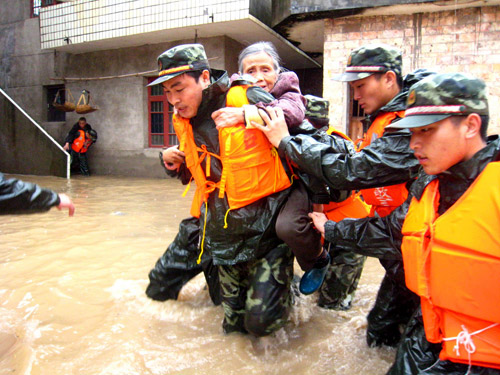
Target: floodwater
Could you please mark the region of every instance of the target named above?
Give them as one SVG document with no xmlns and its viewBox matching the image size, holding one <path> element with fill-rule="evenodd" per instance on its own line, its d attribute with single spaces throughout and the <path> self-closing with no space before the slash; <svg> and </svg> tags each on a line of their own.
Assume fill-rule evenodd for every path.
<svg viewBox="0 0 500 375">
<path fill-rule="evenodd" d="M 288 325 L 272 336 L 258 339 L 238 334 L 224 335 L 221 328 L 223 309 L 212 305 L 201 274 L 185 286 L 178 301 L 157 302 L 148 299 L 144 292 L 148 273 L 175 235 L 180 220 L 188 216 L 189 197 L 181 198 L 183 188 L 177 180 L 121 178 L 98 176 L 87 178 L 77 176 L 69 181 L 64 178 L 10 175 L 71 195 L 76 206 L 75 216 L 71 218 L 54 208 L 45 214 L 0 216 L 0 374 L 64 375 L 73 374 L 97 375 L 234 374 L 242 375 L 253 374 L 313 374 L 370 375 L 385 374 L 395 354 L 392 348 L 369 349 L 365 343 L 366 316 L 374 300 L 383 272 L 376 259 L 368 259 L 352 309 L 346 312 L 331 311 L 316 307 L 315 295 L 297 298 Z"/>
</svg>

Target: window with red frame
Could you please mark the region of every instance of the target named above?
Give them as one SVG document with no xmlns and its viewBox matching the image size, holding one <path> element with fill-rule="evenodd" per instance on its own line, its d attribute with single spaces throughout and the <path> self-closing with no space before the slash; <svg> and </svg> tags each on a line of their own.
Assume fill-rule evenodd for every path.
<svg viewBox="0 0 500 375">
<path fill-rule="evenodd" d="M 157 85 L 148 87 L 148 105 L 149 139 L 149 147 L 167 147 L 179 144 L 175 133 L 172 122 L 173 108 L 168 102 L 164 93 L 162 85 Z M 148 81 L 150 82 L 156 78 L 152 78 Z"/>
<path fill-rule="evenodd" d="M 44 7 L 58 4 L 62 2 L 63 1 L 55 0 L 30 0 L 31 6 L 31 17 L 33 18 L 38 17 L 40 12 L 40 8 Z"/>
</svg>

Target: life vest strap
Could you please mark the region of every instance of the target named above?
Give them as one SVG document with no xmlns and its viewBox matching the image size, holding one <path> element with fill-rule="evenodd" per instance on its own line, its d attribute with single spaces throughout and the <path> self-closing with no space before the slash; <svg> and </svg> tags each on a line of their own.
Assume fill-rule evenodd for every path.
<svg viewBox="0 0 500 375">
<path fill-rule="evenodd" d="M 213 156 L 220 160 L 220 156 L 216 154 L 208 151 L 207 147 L 204 144 L 199 147 L 196 147 L 197 151 L 202 153 L 201 154 L 198 158 L 197 162 L 195 166 L 196 167 L 201 164 L 205 157 L 207 158 L 205 176 L 209 178 L 211 174 L 210 170 L 211 162 L 211 156 Z"/>
<path fill-rule="evenodd" d="M 279 158 L 278 153 L 275 147 L 272 147 L 271 150 L 271 154 L 275 161 L 275 173 L 273 185 L 273 191 L 276 192 L 277 186 L 277 181 L 279 177 L 279 173 L 280 169 L 279 170 L 279 165 L 281 162 L 281 160 Z"/>
<path fill-rule="evenodd" d="M 227 178 L 229 167 L 228 169 L 227 167 L 222 169 L 221 178 L 220 177 L 219 188 L 219 193 L 218 197 L 222 199 L 224 198 L 224 196 L 226 189 Z M 228 151 L 231 147 L 231 137 L 227 137 L 224 147 Z"/>
<path fill-rule="evenodd" d="M 183 193 L 182 192 L 182 197 L 185 197 L 190 189 L 190 186 L 193 179 L 192 175 L 191 177 Z"/>
<path fill-rule="evenodd" d="M 197 260 L 197 264 L 199 264 L 201 263 L 201 259 L 204 251 L 204 243 L 206 231 L 207 217 L 207 203 L 205 200 L 205 207 L 204 222 L 202 234 L 202 238 L 200 248 L 201 249 L 200 252 L 199 256 Z"/>
<path fill-rule="evenodd" d="M 205 196 L 204 201 L 206 202 L 207 199 L 209 194 L 213 192 L 217 188 L 219 187 L 219 183 L 217 183 L 213 181 L 206 181 L 205 185 L 206 187 L 205 192 Z"/>
<path fill-rule="evenodd" d="M 456 343 L 454 347 L 454 350 L 458 357 L 460 354 L 459 349 L 460 345 L 463 345 L 465 349 L 469 354 L 469 356 L 475 352 L 476 348 L 472 339 L 472 336 L 479 334 L 487 330 L 499 325 L 500 323 L 494 323 L 484 328 L 471 333 L 469 333 L 466 327 L 462 324 L 462 330 L 456 337 L 444 338 L 443 337 L 443 341 L 449 341 L 456 340 Z"/>
<path fill-rule="evenodd" d="M 472 339 L 472 336 L 477 335 L 487 330 L 499 325 L 500 323 L 494 323 L 484 328 L 471 333 L 468 332 L 467 328 L 463 325 L 461 325 L 462 329 L 456 337 L 444 338 L 441 340 L 446 341 L 451 341 L 455 340 L 456 342 L 453 350 L 457 356 L 460 356 L 460 345 L 463 345 L 468 354 L 469 366 L 468 371 L 465 375 L 469 374 L 472 365 L 471 356 L 476 350 L 475 344 Z"/>
<path fill-rule="evenodd" d="M 285 159 L 288 166 L 290 170 L 290 184 L 293 184 L 294 179 L 298 179 L 298 176 L 294 173 L 294 169 L 292 164 L 287 155 L 285 158 Z"/>
<path fill-rule="evenodd" d="M 227 217 L 231 209 L 230 207 L 226 212 L 225 216 L 224 217 L 224 227 L 222 228 L 227 229 L 228 226 L 227 221 Z"/>
</svg>

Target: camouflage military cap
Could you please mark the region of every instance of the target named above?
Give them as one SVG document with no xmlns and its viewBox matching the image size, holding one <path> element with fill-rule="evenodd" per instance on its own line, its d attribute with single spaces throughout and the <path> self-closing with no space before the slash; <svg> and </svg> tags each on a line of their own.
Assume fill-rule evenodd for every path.
<svg viewBox="0 0 500 375">
<path fill-rule="evenodd" d="M 400 50 L 395 47 L 383 44 L 373 44 L 369 45 L 366 45 L 353 50 L 349 56 L 345 72 L 334 77 L 333 80 L 342 81 L 353 81 L 365 78 L 375 73 L 384 73 L 388 71 L 393 71 L 400 77 L 402 73 L 402 54 Z"/>
<path fill-rule="evenodd" d="M 305 116 L 308 118 L 318 118 L 329 119 L 329 101 L 323 98 L 311 95 L 304 95 L 306 102 L 306 109 Z"/>
<path fill-rule="evenodd" d="M 188 71 L 206 70 L 210 69 L 207 57 L 204 48 L 201 44 L 184 44 L 172 48 L 162 53 L 158 58 L 159 78 L 158 78 L 147 86 L 151 86 L 162 83 Z"/>
<path fill-rule="evenodd" d="M 452 116 L 459 116 L 475 113 L 479 115 L 489 115 L 486 87 L 485 83 L 481 80 L 463 73 L 443 73 L 429 76 L 410 87 L 407 102 L 407 107 L 404 118 L 388 127 L 389 128 L 411 128 L 425 126 L 442 120 Z"/>
</svg>

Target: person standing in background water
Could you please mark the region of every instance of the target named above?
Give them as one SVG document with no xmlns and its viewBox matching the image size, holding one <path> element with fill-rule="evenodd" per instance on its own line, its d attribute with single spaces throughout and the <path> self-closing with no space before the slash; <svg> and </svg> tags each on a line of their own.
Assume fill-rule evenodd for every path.
<svg viewBox="0 0 500 375">
<path fill-rule="evenodd" d="M 78 166 L 80 173 L 85 176 L 90 176 L 90 171 L 88 163 L 87 152 L 91 145 L 97 141 L 97 133 L 86 121 L 86 117 L 80 117 L 79 121 L 73 125 L 73 126 L 66 137 L 63 147 L 65 150 L 70 152 L 71 156 L 72 167 Z"/>
</svg>

